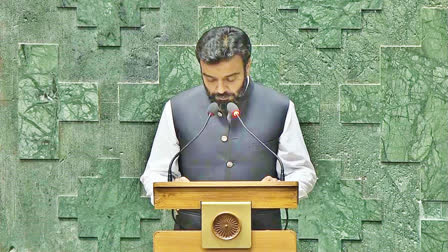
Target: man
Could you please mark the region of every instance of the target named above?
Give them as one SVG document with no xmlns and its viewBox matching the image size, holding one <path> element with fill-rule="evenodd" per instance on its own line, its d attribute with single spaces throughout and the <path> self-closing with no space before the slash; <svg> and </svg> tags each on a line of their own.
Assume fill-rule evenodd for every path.
<svg viewBox="0 0 448 252">
<path fill-rule="evenodd" d="M 226 110 L 227 103 L 232 102 L 237 104 L 241 112 L 241 118 L 248 128 L 279 156 L 285 167 L 285 181 L 299 181 L 299 199 L 306 197 L 313 187 L 317 179 L 305 145 L 293 103 L 285 96 L 269 88 L 253 82 L 249 75 L 251 66 L 251 43 L 246 33 L 235 27 L 226 26 L 214 28 L 204 33 L 197 43 L 196 53 L 201 69 L 203 85 L 185 91 L 175 96 L 166 103 L 159 124 L 145 172 L 140 178 L 153 205 L 153 182 L 167 181 L 167 171 L 171 158 L 198 133 L 207 117 L 207 107 L 212 102 L 217 102 L 219 106 L 218 115 L 212 117 L 202 134 L 187 148 L 183 151 L 173 166 L 174 181 L 191 181 L 210 180 L 221 181 L 236 180 L 277 181 L 280 174 L 280 166 L 276 158 L 249 134 L 237 119 L 233 120 Z M 252 229 L 281 229 L 280 209 L 260 209 L 252 211 Z M 201 229 L 200 210 L 180 210 L 174 229 Z"/>
</svg>

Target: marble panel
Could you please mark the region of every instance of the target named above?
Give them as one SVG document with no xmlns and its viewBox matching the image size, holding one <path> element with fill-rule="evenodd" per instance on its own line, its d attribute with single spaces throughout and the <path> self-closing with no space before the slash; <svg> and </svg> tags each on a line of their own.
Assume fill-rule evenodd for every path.
<svg viewBox="0 0 448 252">
<path fill-rule="evenodd" d="M 58 52 L 58 45 L 54 44 L 20 44 L 19 51 L 18 113 L 19 121 L 19 155 L 20 159 L 59 159 L 59 121 L 98 121 L 98 93 L 97 85 L 93 83 L 71 83 L 58 81 L 58 65 L 59 61 Z"/>
<path fill-rule="evenodd" d="M 320 105 L 321 85 L 316 84 L 312 84 L 296 85 L 292 84 L 290 85 L 284 84 L 279 86 L 275 89 L 288 96 L 295 106 L 296 111 L 300 123 L 320 123 Z"/>
<path fill-rule="evenodd" d="M 96 83 L 71 83 L 67 82 L 63 83 L 61 82 L 58 87 L 59 97 L 59 121 L 99 121 L 98 110 L 98 88 Z"/>
<path fill-rule="evenodd" d="M 19 145 L 19 157 L 22 159 L 58 159 L 58 121 L 57 112 L 58 108 L 57 87 L 58 51 L 58 45 L 44 44 L 20 44 L 19 51 L 18 109 Z"/>
<path fill-rule="evenodd" d="M 280 11 L 294 9 L 298 9 L 298 23 L 297 25 L 299 29 L 317 29 L 318 31 L 317 39 L 315 41 L 316 48 L 342 48 L 342 29 L 362 29 L 362 16 L 361 12 L 367 10 L 382 10 L 382 0 L 369 1 L 365 0 L 347 0 L 343 1 L 323 0 L 318 1 L 296 0 L 284 0 L 284 4 L 279 7 Z"/>
<path fill-rule="evenodd" d="M 199 24 L 198 33 L 198 40 L 202 34 L 213 27 L 224 26 L 228 25 L 233 26 L 240 27 L 241 13 L 240 8 L 234 7 L 198 7 L 198 26 Z"/>
<path fill-rule="evenodd" d="M 140 18 L 141 10 L 147 8 L 160 8 L 160 0 L 121 0 L 123 1 L 109 0 L 92 1 L 86 0 L 60 0 L 60 6 L 67 8 L 76 8 L 78 27 L 97 27 L 98 31 L 97 38 L 97 42 L 99 46 L 121 46 L 121 36 L 120 27 L 126 27 L 139 28 L 142 26 Z"/>
<path fill-rule="evenodd" d="M 300 211 L 297 211 L 299 223 L 299 229 L 298 236 L 300 240 L 311 240 L 318 239 L 318 251 L 341 251 L 342 247 L 341 240 L 362 240 L 362 221 L 382 221 L 383 217 L 383 204 L 381 200 L 364 198 L 362 193 L 363 179 L 347 179 L 341 178 L 342 164 L 341 160 L 319 160 L 316 167 L 317 175 L 319 178 L 312 192 L 307 199 L 300 204 Z"/>
<path fill-rule="evenodd" d="M 340 123 L 380 123 L 383 117 L 382 114 L 382 94 L 380 85 L 363 84 L 355 85 L 346 84 L 348 85 L 340 85 Z"/>
<path fill-rule="evenodd" d="M 128 83 L 119 85 L 119 114 L 120 121 L 132 121 L 155 122 L 159 120 L 161 113 L 166 102 L 175 95 L 181 92 L 198 85 L 202 85 L 202 80 L 200 74 L 200 68 L 195 55 L 195 46 L 159 46 L 159 74 L 160 84 L 136 84 Z"/>
<path fill-rule="evenodd" d="M 425 220 L 421 222 L 421 251 L 429 251 L 448 252 L 448 221 L 437 221 Z"/>
<path fill-rule="evenodd" d="M 448 51 L 448 25 L 446 21 L 448 17 L 446 9 L 438 8 L 422 8 L 422 25 L 423 37 L 422 46 L 407 47 L 403 46 L 395 47 L 382 47 L 381 52 L 381 80 L 383 88 L 385 105 L 382 127 L 382 162 L 423 162 L 422 177 L 421 185 L 424 199 L 448 201 L 448 157 L 445 153 L 448 153 L 448 69 L 447 59 Z"/>
<path fill-rule="evenodd" d="M 161 215 L 160 211 L 155 211 L 148 199 L 140 196 L 141 186 L 139 178 L 127 177 L 120 177 L 120 159 L 99 159 L 96 164 L 96 167 L 99 172 L 99 176 L 91 177 L 79 177 L 79 187 L 77 196 L 59 196 L 58 199 L 59 204 L 58 213 L 60 219 L 77 219 L 79 224 L 79 238 L 91 238 L 93 237 L 98 239 L 98 251 L 120 251 L 120 238 L 140 238 L 140 219 L 147 219 L 158 220 Z"/>
</svg>

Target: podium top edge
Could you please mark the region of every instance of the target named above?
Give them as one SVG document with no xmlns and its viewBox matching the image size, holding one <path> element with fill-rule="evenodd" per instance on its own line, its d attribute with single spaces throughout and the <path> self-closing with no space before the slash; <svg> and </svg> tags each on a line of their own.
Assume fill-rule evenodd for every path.
<svg viewBox="0 0 448 252">
<path fill-rule="evenodd" d="M 159 187 L 157 188 L 165 187 L 163 188 L 174 187 L 188 187 L 190 188 L 195 187 L 199 188 L 204 187 L 219 187 L 223 188 L 227 187 L 298 187 L 298 181 L 262 181 L 264 182 L 258 181 L 192 181 L 190 182 L 154 182 L 154 188 Z"/>
</svg>

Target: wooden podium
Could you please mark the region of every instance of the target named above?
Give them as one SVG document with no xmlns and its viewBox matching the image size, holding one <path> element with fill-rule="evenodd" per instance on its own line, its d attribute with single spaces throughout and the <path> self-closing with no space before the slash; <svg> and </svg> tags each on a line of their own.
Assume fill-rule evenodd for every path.
<svg viewBox="0 0 448 252">
<path fill-rule="evenodd" d="M 201 230 L 181 230 L 155 231 L 153 240 L 154 252 L 171 252 L 175 251 L 190 252 L 222 252 L 226 251 L 233 252 L 245 251 L 258 252 L 296 252 L 296 232 L 289 230 L 251 230 L 251 209 L 276 208 L 298 208 L 298 181 L 277 181 L 273 182 L 249 181 L 199 181 L 197 182 L 154 182 L 154 199 L 155 209 L 201 209 Z"/>
</svg>

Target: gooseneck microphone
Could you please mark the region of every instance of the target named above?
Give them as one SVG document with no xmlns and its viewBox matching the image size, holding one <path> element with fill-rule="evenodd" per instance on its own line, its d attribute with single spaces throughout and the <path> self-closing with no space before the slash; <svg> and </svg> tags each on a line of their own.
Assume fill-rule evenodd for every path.
<svg viewBox="0 0 448 252">
<path fill-rule="evenodd" d="M 197 135 L 186 144 L 171 160 L 169 165 L 168 174 L 168 182 L 171 182 L 173 178 L 172 171 L 172 166 L 177 157 L 181 154 L 181 152 L 187 148 L 191 143 L 199 137 L 204 130 L 210 119 L 213 116 L 218 112 L 219 108 L 216 102 L 212 102 L 208 107 L 207 111 L 208 115 L 207 119 L 202 128 Z"/>
<path fill-rule="evenodd" d="M 196 136 L 192 139 L 182 148 L 180 150 L 171 160 L 169 165 L 168 174 L 168 182 L 172 182 L 173 177 L 172 172 L 172 166 L 177 157 L 181 154 L 181 152 L 187 148 L 191 143 L 199 137 L 204 130 L 208 123 L 211 117 L 215 115 L 218 112 L 219 108 L 216 102 L 212 102 L 208 107 L 207 110 L 208 116 L 202 128 Z M 177 222 L 177 220 L 174 215 L 174 209 L 171 210 L 172 217 L 175 223 L 179 225 Z"/>
<path fill-rule="evenodd" d="M 235 103 L 231 102 L 230 101 L 227 105 L 227 111 L 231 114 L 233 118 L 238 118 L 241 123 L 246 130 L 261 144 L 271 153 L 276 157 L 280 164 L 281 168 L 281 172 L 280 179 L 281 181 L 285 181 L 284 168 L 284 166 L 281 160 L 276 153 L 275 153 L 270 149 L 253 133 L 249 130 L 241 119 L 240 116 L 240 112 L 238 107 Z"/>
<path fill-rule="evenodd" d="M 283 163 L 276 153 L 275 153 L 268 147 L 252 132 L 248 129 L 240 117 L 240 111 L 238 107 L 235 103 L 231 102 L 230 101 L 227 105 L 227 109 L 228 113 L 231 113 L 232 118 L 238 118 L 243 127 L 261 144 L 272 154 L 277 158 L 281 167 L 281 172 L 280 179 L 281 181 L 285 181 L 284 167 Z M 289 218 L 288 214 L 288 210 L 289 209 L 285 208 L 286 214 L 286 219 L 285 226 L 284 230 L 286 230 L 288 225 Z"/>
</svg>

